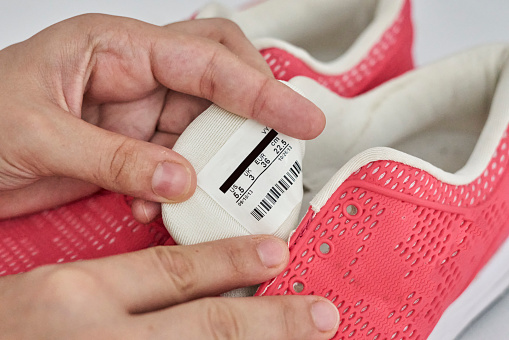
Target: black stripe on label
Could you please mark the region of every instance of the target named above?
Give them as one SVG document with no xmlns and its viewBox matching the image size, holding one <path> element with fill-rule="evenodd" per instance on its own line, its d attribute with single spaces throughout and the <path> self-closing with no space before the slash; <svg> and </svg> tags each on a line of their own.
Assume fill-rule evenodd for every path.
<svg viewBox="0 0 509 340">
<path fill-rule="evenodd" d="M 278 134 L 278 132 L 272 129 L 271 129 L 267 135 L 260 142 L 253 150 L 242 162 L 223 184 L 222 184 L 220 188 L 221 192 L 226 193 L 230 188 L 239 178 L 249 166 L 260 154 L 273 140 Z"/>
</svg>

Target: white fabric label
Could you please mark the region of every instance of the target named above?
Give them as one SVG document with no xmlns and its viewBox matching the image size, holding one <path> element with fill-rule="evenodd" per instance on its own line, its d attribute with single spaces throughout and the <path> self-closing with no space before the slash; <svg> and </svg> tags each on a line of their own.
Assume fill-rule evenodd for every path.
<svg viewBox="0 0 509 340">
<path fill-rule="evenodd" d="M 219 151 L 198 174 L 198 185 L 252 234 L 273 234 L 289 216 L 292 211 L 303 199 L 301 167 L 303 154 L 299 141 L 295 139 L 279 133 L 252 120 L 247 121 L 236 131 Z"/>
</svg>

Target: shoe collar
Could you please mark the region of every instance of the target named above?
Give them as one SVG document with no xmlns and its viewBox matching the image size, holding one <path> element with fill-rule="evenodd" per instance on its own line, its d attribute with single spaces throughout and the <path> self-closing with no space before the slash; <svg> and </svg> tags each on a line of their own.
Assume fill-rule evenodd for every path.
<svg viewBox="0 0 509 340">
<path fill-rule="evenodd" d="M 341 167 L 310 203 L 317 213 L 326 202 L 332 193 L 356 170 L 374 161 L 385 160 L 395 161 L 424 170 L 441 181 L 454 185 L 462 185 L 470 183 L 484 172 L 506 131 L 509 121 L 509 49 L 508 45 L 492 45 L 471 50 L 418 70 L 410 72 L 383 85 L 363 95 L 350 99 L 341 98 L 310 79 L 302 77 L 293 78 L 290 82 L 299 88 L 326 113 L 330 130 L 323 133 L 336 143 L 344 143 L 347 154 L 350 142 L 348 138 L 362 133 L 368 139 L 352 141 L 374 145 L 386 145 L 444 119 L 456 116 L 462 119 L 481 119 L 487 115 L 487 119 L 474 149 L 466 164 L 458 171 L 454 173 L 445 171 L 430 163 L 406 153 L 387 147 L 378 147 L 370 148 L 355 155 Z M 316 152 L 308 144 L 307 152 Z M 359 144 L 350 148 L 359 150 Z M 350 131 L 359 128 L 362 132 Z M 342 131 L 346 136 L 342 140 Z M 345 125 L 343 129 L 336 129 Z"/>
<path fill-rule="evenodd" d="M 243 11 L 235 11 L 222 5 L 213 3 L 203 8 L 196 18 L 220 17 L 229 19 L 237 23 L 246 35 L 259 50 L 271 48 L 277 48 L 288 52 L 301 60 L 317 72 L 328 74 L 336 74 L 350 69 L 360 62 L 391 28 L 402 15 L 402 9 L 409 0 L 371 0 L 367 1 L 347 0 L 279 0 L 263 2 Z M 307 50 L 296 45 L 305 45 L 314 40 L 324 40 L 323 44 L 317 41 L 316 47 L 330 46 L 334 41 L 343 42 L 334 53 L 332 60 L 327 62 L 318 60 Z M 312 32 L 320 32 L 324 39 L 317 34 Z"/>
</svg>

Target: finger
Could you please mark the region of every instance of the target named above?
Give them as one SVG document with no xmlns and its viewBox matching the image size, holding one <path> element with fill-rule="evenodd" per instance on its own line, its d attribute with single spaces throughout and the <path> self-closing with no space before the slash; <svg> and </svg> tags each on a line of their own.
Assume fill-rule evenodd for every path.
<svg viewBox="0 0 509 340">
<path fill-rule="evenodd" d="M 107 52 L 99 58 L 105 62 L 93 63 L 90 71 L 91 77 L 87 85 L 87 95 L 98 102 L 131 100 L 145 96 L 155 90 L 159 84 L 176 91 L 207 99 L 229 111 L 247 118 L 252 118 L 285 134 L 302 139 L 310 139 L 319 135 L 325 126 L 325 117 L 319 108 L 311 102 L 272 77 L 251 66 L 228 48 L 214 40 L 167 29 L 132 20 L 99 16 L 93 18 L 95 27 L 104 26 L 101 30 L 92 30 L 89 49 L 96 53 Z M 118 40 L 128 40 L 129 44 L 119 44 Z M 117 40 L 113 41 L 111 36 L 116 36 Z"/>
<path fill-rule="evenodd" d="M 153 143 L 169 148 L 173 148 L 180 135 L 181 134 L 173 134 L 161 132 L 156 132 L 150 140 L 151 143 Z"/>
<path fill-rule="evenodd" d="M 196 186 L 196 175 L 190 163 L 180 155 L 170 149 L 154 144 L 126 137 L 97 127 L 69 115 L 54 106 L 49 119 L 40 119 L 45 128 L 38 130 L 35 145 L 27 146 L 31 164 L 41 164 L 45 167 L 37 170 L 38 174 L 46 174 L 75 178 L 92 183 L 109 190 L 156 202 L 176 202 L 184 200 L 191 196 Z"/>
<path fill-rule="evenodd" d="M 104 104 L 100 106 L 98 118 L 91 122 L 95 125 L 110 131 L 118 133 L 132 138 L 146 141 L 151 138 L 156 128 L 157 123 L 163 107 L 167 90 L 162 88 L 144 98 L 125 102 L 110 103 Z"/>
<path fill-rule="evenodd" d="M 95 185 L 75 179 L 58 177 L 49 177 L 40 180 L 34 183 L 29 186 L 14 190 L 0 192 L 0 219 L 4 219 L 38 212 L 44 210 L 54 208 L 61 205 L 69 203 L 97 192 L 100 188 Z"/>
<path fill-rule="evenodd" d="M 153 143 L 164 146 L 172 149 L 178 138 L 197 116 L 207 109 L 212 104 L 207 100 L 179 92 L 169 91 L 166 97 L 165 104 L 162 110 L 157 127 L 157 130 L 150 140 Z"/>
<path fill-rule="evenodd" d="M 201 36 L 215 41 L 220 43 L 226 47 L 249 65 L 270 77 L 274 77 L 269 66 L 259 52 L 247 38 L 237 24 L 230 20 L 222 18 L 211 18 L 209 19 L 200 19 L 175 23 L 165 26 L 167 27 L 187 34 Z"/>
<path fill-rule="evenodd" d="M 190 246 L 157 247 L 138 252 L 80 264 L 104 279 L 119 300 L 132 313 L 155 310 L 200 297 L 217 295 L 226 291 L 263 282 L 277 275 L 284 267 L 288 260 L 288 247 L 282 240 L 267 236 L 249 236 L 240 238 L 228 239 Z M 121 289 L 117 286 L 119 282 L 123 283 Z"/>
<path fill-rule="evenodd" d="M 252 118 L 281 132 L 297 138 L 308 139 L 316 137 L 323 129 L 325 125 L 325 117 L 318 107 L 285 85 L 266 75 L 250 66 L 221 44 L 215 43 L 207 39 L 200 39 L 183 34 L 170 37 L 162 35 L 157 38 L 152 35 L 151 44 L 151 62 L 154 75 L 159 82 L 171 89 L 207 99 L 230 111 L 247 118 Z M 179 46 L 178 54 L 173 46 Z"/>
<path fill-rule="evenodd" d="M 134 218 L 138 221 L 145 224 L 152 222 L 161 212 L 161 204 L 159 203 L 147 201 L 140 199 L 134 199 L 132 203 L 131 208 Z"/>
<path fill-rule="evenodd" d="M 135 316 L 135 328 L 145 332 L 149 323 L 154 329 L 171 331 L 172 338 L 180 339 L 299 339 L 308 340 L 329 339 L 333 337 L 338 327 L 339 321 L 339 314 L 337 308 L 329 301 L 323 298 L 315 296 L 281 296 L 277 297 L 249 298 L 213 298 L 198 300 L 153 313 Z M 150 334 L 142 333 L 140 338 L 150 338 Z"/>
<path fill-rule="evenodd" d="M 209 107 L 212 104 L 207 100 L 186 94 L 172 91 L 170 91 L 166 97 L 166 101 L 160 116 L 157 128 L 158 131 L 180 135 L 195 118 Z"/>
</svg>

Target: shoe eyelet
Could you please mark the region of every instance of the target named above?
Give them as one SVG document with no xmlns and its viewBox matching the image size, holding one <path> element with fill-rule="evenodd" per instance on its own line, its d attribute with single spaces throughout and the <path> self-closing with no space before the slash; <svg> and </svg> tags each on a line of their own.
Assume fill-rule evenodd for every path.
<svg viewBox="0 0 509 340">
<path fill-rule="evenodd" d="M 304 285 L 303 283 L 299 281 L 295 281 L 292 286 L 293 290 L 297 293 L 301 293 L 304 289 Z"/>
<path fill-rule="evenodd" d="M 343 214 L 348 217 L 352 218 L 353 217 L 359 216 L 362 212 L 362 211 L 359 205 L 356 203 L 352 201 L 348 202 L 345 203 L 343 210 Z"/>
<path fill-rule="evenodd" d="M 357 215 L 358 211 L 357 207 L 356 206 L 352 204 L 353 205 L 348 205 L 346 208 L 347 215 L 348 214 L 350 215 L 353 216 Z"/>
<path fill-rule="evenodd" d="M 329 253 L 331 249 L 329 244 L 324 242 L 325 243 L 322 243 L 319 247 L 319 251 L 324 255 L 329 254 Z"/>
<path fill-rule="evenodd" d="M 319 240 L 315 245 L 315 253 L 320 257 L 324 258 L 328 257 L 332 255 L 334 251 L 334 247 L 332 243 L 329 242 L 329 240 Z"/>
</svg>

